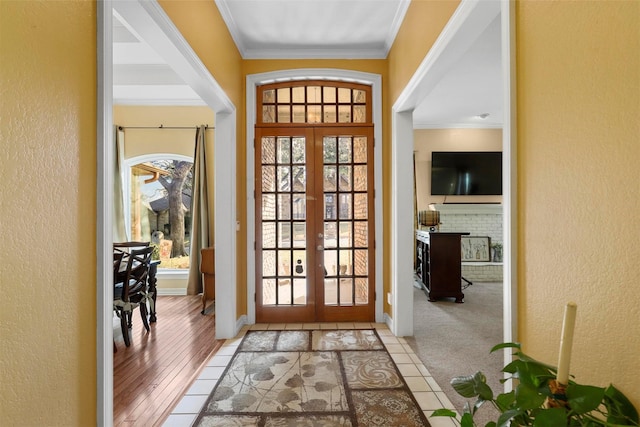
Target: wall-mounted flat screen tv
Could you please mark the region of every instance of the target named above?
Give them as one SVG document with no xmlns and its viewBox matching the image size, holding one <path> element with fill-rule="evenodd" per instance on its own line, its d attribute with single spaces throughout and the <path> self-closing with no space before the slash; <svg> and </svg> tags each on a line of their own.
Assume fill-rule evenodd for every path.
<svg viewBox="0 0 640 427">
<path fill-rule="evenodd" d="M 431 195 L 502 195 L 502 152 L 432 152 L 431 183 Z"/>
</svg>

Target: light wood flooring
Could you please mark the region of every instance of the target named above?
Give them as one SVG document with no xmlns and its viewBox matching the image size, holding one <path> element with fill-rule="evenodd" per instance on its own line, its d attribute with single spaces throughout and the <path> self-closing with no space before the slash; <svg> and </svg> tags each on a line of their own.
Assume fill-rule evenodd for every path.
<svg viewBox="0 0 640 427">
<path fill-rule="evenodd" d="M 200 296 L 159 296 L 157 303 L 157 322 L 150 324 L 151 330 L 148 334 L 142 325 L 139 310 L 135 310 L 133 317 L 133 328 L 130 332 L 131 338 L 131 346 L 127 348 L 124 344 L 118 323 L 114 323 L 114 334 L 117 350 L 114 354 L 114 426 L 146 426 L 159 425 L 168 416 L 175 405 L 183 396 L 206 363 L 220 347 L 225 340 L 215 340 L 215 318 L 213 313 L 204 315 L 200 314 L 202 306 Z"/>
</svg>

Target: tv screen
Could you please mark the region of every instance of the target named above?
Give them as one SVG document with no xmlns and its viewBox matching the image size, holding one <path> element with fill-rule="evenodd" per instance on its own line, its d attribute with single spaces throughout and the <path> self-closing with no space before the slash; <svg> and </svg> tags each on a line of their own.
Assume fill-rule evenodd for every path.
<svg viewBox="0 0 640 427">
<path fill-rule="evenodd" d="M 431 195 L 502 195 L 502 152 L 432 152 L 431 183 Z"/>
</svg>

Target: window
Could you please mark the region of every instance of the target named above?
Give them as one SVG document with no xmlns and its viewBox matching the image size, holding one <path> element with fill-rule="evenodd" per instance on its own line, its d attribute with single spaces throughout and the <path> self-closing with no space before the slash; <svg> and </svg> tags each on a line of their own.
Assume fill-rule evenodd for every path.
<svg viewBox="0 0 640 427">
<path fill-rule="evenodd" d="M 188 269 L 190 264 L 191 193 L 193 161 L 191 157 L 176 155 L 152 155 L 133 158 L 127 161 L 129 168 L 127 191 L 130 197 L 127 215 L 127 228 L 130 240 L 137 241 L 150 241 L 156 247 L 153 258 L 161 260 L 160 269 Z"/>
</svg>

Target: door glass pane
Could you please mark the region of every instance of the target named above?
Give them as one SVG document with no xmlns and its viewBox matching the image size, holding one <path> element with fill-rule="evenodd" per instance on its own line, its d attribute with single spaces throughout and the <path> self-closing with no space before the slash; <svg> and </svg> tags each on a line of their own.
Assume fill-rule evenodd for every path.
<svg viewBox="0 0 640 427">
<path fill-rule="evenodd" d="M 340 278 L 339 281 L 340 285 L 339 290 L 339 300 L 341 306 L 349 305 L 353 305 L 353 279 L 349 278 Z"/>
<path fill-rule="evenodd" d="M 293 194 L 293 219 L 298 220 L 304 220 L 306 217 L 306 200 L 304 194 Z"/>
<path fill-rule="evenodd" d="M 336 88 L 334 87 L 325 86 L 323 89 L 323 102 L 326 103 L 335 103 L 336 101 Z"/>
<path fill-rule="evenodd" d="M 275 194 L 262 194 L 262 218 L 266 220 L 274 220 L 276 211 L 276 198 Z"/>
<path fill-rule="evenodd" d="M 261 160 L 263 164 L 275 164 L 275 137 L 263 137 L 261 140 L 262 159 Z"/>
<path fill-rule="evenodd" d="M 323 163 L 327 164 L 332 163 L 336 163 L 337 159 L 337 138 L 333 137 L 323 137 Z"/>
<path fill-rule="evenodd" d="M 334 277 L 337 275 L 338 269 L 337 257 L 338 251 L 333 249 L 329 250 L 325 249 L 323 252 L 324 262 L 325 275 L 330 277 Z"/>
<path fill-rule="evenodd" d="M 367 250 L 355 250 L 355 275 L 364 276 L 368 275 L 368 254 Z"/>
<path fill-rule="evenodd" d="M 368 246 L 368 224 L 364 221 L 357 221 L 353 223 L 354 225 L 354 246 L 361 248 Z"/>
<path fill-rule="evenodd" d="M 264 305 L 274 305 L 276 301 L 275 297 L 276 281 L 275 279 L 262 279 L 262 299 Z"/>
<path fill-rule="evenodd" d="M 324 123 L 336 123 L 337 119 L 336 106 L 334 105 L 325 105 L 323 106 L 324 114 Z"/>
<path fill-rule="evenodd" d="M 342 276 L 353 275 L 353 267 L 352 262 L 353 250 L 339 250 L 339 275 Z"/>
<path fill-rule="evenodd" d="M 304 164 L 306 160 L 305 151 L 306 147 L 305 146 L 305 138 L 292 138 L 292 163 L 297 164 Z"/>
<path fill-rule="evenodd" d="M 354 175 L 353 181 L 354 183 L 354 191 L 367 191 L 367 165 L 357 165 L 353 167 Z"/>
<path fill-rule="evenodd" d="M 310 105 L 308 106 L 307 107 L 307 123 L 320 123 L 322 118 L 321 106 L 319 105 Z"/>
<path fill-rule="evenodd" d="M 301 248 L 306 247 L 306 224 L 302 222 L 294 222 L 293 225 L 293 246 L 297 248 Z"/>
<path fill-rule="evenodd" d="M 352 156 L 351 137 L 339 137 L 339 163 L 350 163 Z"/>
<path fill-rule="evenodd" d="M 340 227 L 340 247 L 344 248 L 353 246 L 352 231 L 352 222 L 340 222 L 339 229 Z"/>
<path fill-rule="evenodd" d="M 278 105 L 277 108 L 278 120 L 276 120 L 280 123 L 290 123 L 291 121 L 291 117 L 290 106 L 288 105 Z"/>
<path fill-rule="evenodd" d="M 262 171 L 262 192 L 271 192 L 275 191 L 275 181 L 276 183 L 275 174 L 275 167 L 271 166 L 263 166 Z"/>
<path fill-rule="evenodd" d="M 291 187 L 291 168 L 288 166 L 277 166 L 278 191 L 290 191 Z"/>
<path fill-rule="evenodd" d="M 337 297 L 338 299 L 337 290 L 337 279 L 333 278 L 324 278 L 324 299 L 325 305 L 337 305 Z"/>
<path fill-rule="evenodd" d="M 283 220 L 287 220 L 291 219 L 291 193 L 277 193 L 278 207 L 278 219 Z"/>
<path fill-rule="evenodd" d="M 262 248 L 276 248 L 276 228 L 274 222 L 265 222 L 262 226 Z"/>
<path fill-rule="evenodd" d="M 336 222 L 324 222 L 324 240 L 323 244 L 324 248 L 333 248 L 337 247 L 337 243 Z"/>
<path fill-rule="evenodd" d="M 275 94 L 275 90 L 273 89 L 263 90 L 263 103 L 275 103 L 276 101 Z"/>
<path fill-rule="evenodd" d="M 291 304 L 291 298 L 292 286 L 291 279 L 279 279 L 278 284 L 277 294 L 278 294 L 277 300 L 279 305 L 285 305 Z"/>
<path fill-rule="evenodd" d="M 352 166 L 339 166 L 339 191 L 351 191 L 352 187 L 351 176 Z"/>
<path fill-rule="evenodd" d="M 293 102 L 296 103 L 304 103 L 305 101 L 305 87 L 303 86 L 297 86 L 299 87 L 294 87 L 292 88 L 293 96 Z"/>
<path fill-rule="evenodd" d="M 295 123 L 304 123 L 305 121 L 305 106 L 303 105 L 294 105 L 292 106 L 293 114 L 293 118 L 292 122 Z"/>
<path fill-rule="evenodd" d="M 336 191 L 337 171 L 337 166 L 324 166 L 324 191 Z"/>
<path fill-rule="evenodd" d="M 368 296 L 368 278 L 355 278 L 355 292 L 356 304 L 368 304 L 369 301 Z"/>
<path fill-rule="evenodd" d="M 366 92 L 362 90 L 360 90 L 354 89 L 353 94 L 353 99 L 354 103 L 366 103 Z"/>
<path fill-rule="evenodd" d="M 280 103 L 289 103 L 290 101 L 290 88 L 281 88 L 277 90 L 277 102 Z"/>
<path fill-rule="evenodd" d="M 317 86 L 311 86 L 307 87 L 307 103 L 319 103 L 322 101 L 321 96 L 321 87 Z"/>
<path fill-rule="evenodd" d="M 306 188 L 306 170 L 305 166 L 293 166 L 292 171 L 293 191 L 300 192 L 304 192 Z"/>
<path fill-rule="evenodd" d="M 262 252 L 263 256 L 263 267 L 262 276 L 276 276 L 276 252 L 272 250 L 265 250 Z"/>
<path fill-rule="evenodd" d="M 262 121 L 265 123 L 275 123 L 276 113 L 276 106 L 274 105 L 264 105 L 263 108 Z"/>
<path fill-rule="evenodd" d="M 367 163 L 367 139 L 364 137 L 354 137 L 353 141 L 354 143 L 353 151 L 354 163 Z"/>
<path fill-rule="evenodd" d="M 366 121 L 366 106 L 354 105 L 353 108 L 353 122 L 356 123 L 365 123 Z"/>
<path fill-rule="evenodd" d="M 287 276 L 291 276 L 291 252 L 288 250 L 278 250 L 278 274 L 280 277 Z"/>
<path fill-rule="evenodd" d="M 336 200 L 337 198 L 335 194 L 325 194 L 324 198 L 325 200 L 325 219 L 337 219 L 337 214 L 336 216 L 337 211 L 336 206 Z"/>
<path fill-rule="evenodd" d="M 367 219 L 368 215 L 367 194 L 360 193 L 356 193 L 354 196 L 354 217 L 357 219 Z"/>
<path fill-rule="evenodd" d="M 291 159 L 290 156 L 291 141 L 289 137 L 278 137 L 277 156 L 277 162 L 281 164 L 289 164 Z"/>
<path fill-rule="evenodd" d="M 347 88 L 338 88 L 338 102 L 341 103 L 351 103 L 351 89 Z"/>
<path fill-rule="evenodd" d="M 291 248 L 291 223 L 287 222 L 278 222 L 278 248 Z"/>
<path fill-rule="evenodd" d="M 347 123 L 351 122 L 351 106 L 349 105 L 339 105 L 338 108 L 338 122 L 341 123 Z"/>
<path fill-rule="evenodd" d="M 352 219 L 351 200 L 352 199 L 351 194 L 340 194 L 339 197 L 340 201 L 339 214 L 340 219 Z"/>
<path fill-rule="evenodd" d="M 294 265 L 293 270 L 293 275 L 300 277 L 303 277 L 307 275 L 306 251 L 302 250 L 293 250 L 293 256 L 294 260 L 292 265 Z"/>
<path fill-rule="evenodd" d="M 294 304 L 299 305 L 307 305 L 307 279 L 300 279 L 296 278 L 293 280 L 294 284 Z"/>
</svg>

